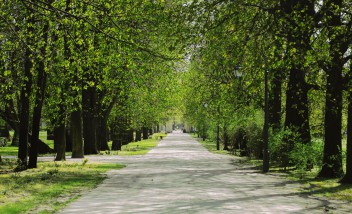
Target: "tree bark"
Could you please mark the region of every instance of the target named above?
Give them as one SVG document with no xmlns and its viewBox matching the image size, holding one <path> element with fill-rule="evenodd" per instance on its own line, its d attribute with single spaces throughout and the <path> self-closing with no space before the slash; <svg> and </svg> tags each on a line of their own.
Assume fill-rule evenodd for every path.
<svg viewBox="0 0 352 214">
<path fill-rule="evenodd" d="M 103 151 L 110 150 L 108 144 L 108 131 L 107 126 L 108 128 L 107 119 L 106 117 L 99 117 L 98 122 L 97 141 L 97 145 L 100 151 Z"/>
<path fill-rule="evenodd" d="M 314 31 L 315 24 L 314 20 L 315 12 L 315 5 L 313 0 L 298 1 L 284 0 L 280 0 L 281 9 L 279 13 L 280 17 L 283 21 L 283 25 L 281 29 L 285 36 L 287 47 L 287 53 L 285 57 L 286 64 L 290 69 L 288 79 L 289 77 L 286 95 L 286 106 L 285 129 L 290 131 L 292 133 L 284 138 L 285 144 L 285 153 L 286 157 L 283 158 L 283 164 L 287 166 L 289 163 L 289 154 L 294 147 L 294 143 L 300 143 L 307 144 L 311 142 L 309 118 L 308 97 L 308 88 L 305 80 L 307 67 L 306 69 L 305 65 L 308 51 L 311 49 L 310 39 Z"/>
<path fill-rule="evenodd" d="M 224 147 L 223 150 L 229 151 L 228 145 L 229 141 L 229 138 L 227 130 L 227 125 L 224 125 L 223 134 Z"/>
<path fill-rule="evenodd" d="M 292 69 L 290 72 L 286 95 L 286 110 L 285 127 L 297 134 L 298 139 L 301 143 L 305 144 L 310 143 L 311 139 L 310 132 L 309 118 L 308 97 L 307 95 L 308 91 L 306 86 L 305 77 L 305 72 L 301 70 L 296 69 Z M 292 150 L 293 145 L 289 146 Z"/>
<path fill-rule="evenodd" d="M 66 136 L 66 152 L 72 152 L 72 139 L 70 131 L 71 130 L 69 120 L 66 126 L 66 132 L 65 130 Z"/>
<path fill-rule="evenodd" d="M 31 51 L 28 46 L 26 48 L 24 58 L 24 72 L 23 83 L 20 96 L 21 103 L 19 131 L 19 140 L 18 161 L 18 165 L 16 171 L 26 170 L 28 161 L 27 162 L 28 154 L 28 140 L 29 126 L 30 96 L 32 88 L 32 77 L 31 70 L 33 66 L 31 59 Z M 34 25 L 33 17 L 30 11 L 27 26 L 28 26 L 27 33 L 27 44 L 32 44 L 32 38 L 30 38 L 34 30 L 32 26 Z"/>
<path fill-rule="evenodd" d="M 19 128 L 15 128 L 14 131 L 14 133 L 11 144 L 13 146 L 19 146 Z"/>
<path fill-rule="evenodd" d="M 146 138 L 147 140 L 149 136 L 148 135 L 148 128 L 146 127 L 142 127 L 142 133 L 144 141 Z"/>
<path fill-rule="evenodd" d="M 83 126 L 84 148 L 84 154 L 98 154 L 97 143 L 96 129 L 97 129 L 95 108 L 96 102 L 96 93 L 94 88 L 92 87 L 88 87 L 87 89 L 83 90 L 82 95 L 82 106 Z"/>
<path fill-rule="evenodd" d="M 127 131 L 127 137 L 128 143 L 134 142 L 134 130 L 132 128 L 128 128 L 130 129 Z"/>
<path fill-rule="evenodd" d="M 136 132 L 135 142 L 137 142 L 141 141 L 141 130 L 139 129 L 137 129 Z"/>
<path fill-rule="evenodd" d="M 281 126 L 281 115 L 282 115 L 281 111 L 282 111 L 281 107 L 281 103 L 282 83 L 282 75 L 280 71 L 278 70 L 273 70 L 273 78 L 271 82 L 271 90 L 269 94 L 269 113 L 268 118 L 269 116 L 269 120 L 268 122 L 270 127 L 272 127 L 274 131 L 276 131 L 280 130 Z"/>
<path fill-rule="evenodd" d="M 30 149 L 29 158 L 28 168 L 37 168 L 38 147 L 37 142 L 38 137 L 39 139 L 40 124 L 42 112 L 43 103 L 45 98 L 45 94 L 47 78 L 47 74 L 46 74 L 44 61 L 43 59 L 38 61 L 38 66 L 37 87 L 35 99 L 35 105 L 33 111 L 32 132 L 32 136 Z M 43 28 L 43 41 L 46 43 L 48 39 L 48 34 L 49 24 L 48 26 L 47 22 Z M 43 45 L 43 47 L 41 47 L 41 51 L 42 56 L 46 56 L 46 45 Z"/>
<path fill-rule="evenodd" d="M 82 123 L 81 110 L 76 110 L 70 114 L 70 131 L 72 142 L 72 158 L 83 158 L 84 156 L 83 148 L 82 129 Z"/>
<path fill-rule="evenodd" d="M 321 170 L 318 176 L 320 177 L 333 178 L 337 178 L 343 176 L 342 155 L 342 142 L 341 144 L 342 136 L 341 132 L 342 128 L 342 78 L 341 74 L 343 70 L 341 68 L 340 72 L 336 70 L 331 71 L 327 78 L 326 98 L 325 111 L 325 124 L 324 128 L 325 132 L 324 155 L 323 160 L 323 165 Z"/>
<path fill-rule="evenodd" d="M 66 160 L 65 151 L 66 153 L 66 128 L 64 120 L 59 126 L 55 127 L 54 132 L 54 144 L 56 148 L 56 156 L 55 161 L 62 161 Z"/>
<path fill-rule="evenodd" d="M 346 162 L 346 173 L 343 178 L 340 182 L 343 183 L 347 183 L 351 184 L 352 182 L 352 93 L 350 90 L 348 98 L 348 110 L 347 129 L 347 143 Z"/>
<path fill-rule="evenodd" d="M 342 20 L 342 15 L 343 6 L 341 0 L 326 0 L 323 5 L 324 7 L 325 25 L 327 26 L 329 43 L 330 43 L 329 50 L 330 57 L 324 68 L 327 75 L 326 93 L 324 126 L 325 136 L 324 149 L 323 166 L 318 176 L 321 177 L 332 178 L 336 178 L 343 175 L 342 154 L 342 95 L 343 88 L 342 79 L 342 75 L 344 64 L 344 55 L 347 51 L 351 42 L 350 36 L 343 30 L 348 30 Z"/>
</svg>

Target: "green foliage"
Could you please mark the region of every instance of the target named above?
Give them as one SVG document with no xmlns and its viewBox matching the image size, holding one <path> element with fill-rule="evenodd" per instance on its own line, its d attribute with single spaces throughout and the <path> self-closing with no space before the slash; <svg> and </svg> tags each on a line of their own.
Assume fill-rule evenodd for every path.
<svg viewBox="0 0 352 214">
<path fill-rule="evenodd" d="M 270 134 L 269 142 L 270 160 L 273 163 L 277 164 L 281 167 L 287 167 L 290 165 L 290 161 L 289 154 L 292 149 L 291 145 L 287 145 L 289 144 L 283 140 L 288 136 L 294 136 L 291 134 L 293 133 L 288 130 L 281 130 Z M 289 140 L 295 142 L 295 139 L 291 139 Z"/>
<path fill-rule="evenodd" d="M 292 163 L 296 168 L 299 171 L 303 174 L 305 172 L 312 169 L 312 167 L 321 168 L 321 167 L 323 163 L 323 142 L 319 140 L 313 140 L 310 144 L 306 144 L 296 143 L 292 152 L 290 152 L 289 157 L 292 162 Z"/>
<path fill-rule="evenodd" d="M 271 162 L 280 166 L 286 169 L 287 168 L 293 166 L 302 174 L 310 170 L 314 167 L 319 168 L 322 166 L 323 154 L 323 144 L 321 140 L 317 139 L 312 140 L 311 144 L 304 144 L 299 142 L 297 137 L 295 137 L 294 133 L 289 130 L 281 130 L 270 135 L 269 143 L 270 149 L 270 158 Z M 289 144 L 293 142 L 293 145 Z"/>
<path fill-rule="evenodd" d="M 246 134 L 248 141 L 248 148 L 250 155 L 257 159 L 262 158 L 263 148 L 263 128 L 262 124 L 259 124 L 255 122 L 251 122 L 246 128 Z"/>
</svg>

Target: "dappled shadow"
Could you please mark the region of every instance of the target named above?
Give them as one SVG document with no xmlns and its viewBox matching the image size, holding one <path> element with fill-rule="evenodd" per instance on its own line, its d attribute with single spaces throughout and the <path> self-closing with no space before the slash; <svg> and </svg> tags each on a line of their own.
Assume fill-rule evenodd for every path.
<svg viewBox="0 0 352 214">
<path fill-rule="evenodd" d="M 211 154 L 198 143 L 185 134 L 172 134 L 163 140 L 158 146 L 145 156 L 134 159 L 130 159 L 127 167 L 121 170 L 110 172 L 107 180 L 96 189 L 68 207 L 61 213 L 169 213 L 324 213 L 328 210 L 333 210 L 338 213 L 344 213 L 345 210 L 338 208 L 326 200 L 319 200 L 297 191 L 300 187 L 299 183 L 283 179 L 277 176 L 265 175 L 255 167 L 243 165 L 240 161 L 228 156 Z"/>
</svg>

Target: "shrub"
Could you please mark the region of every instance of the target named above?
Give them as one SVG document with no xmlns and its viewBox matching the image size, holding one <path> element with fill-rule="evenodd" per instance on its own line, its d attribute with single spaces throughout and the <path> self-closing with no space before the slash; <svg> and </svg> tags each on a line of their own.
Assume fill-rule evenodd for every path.
<svg viewBox="0 0 352 214">
<path fill-rule="evenodd" d="M 232 148 L 234 152 L 238 149 L 240 150 L 240 154 L 241 156 L 245 156 L 248 155 L 247 145 L 247 141 L 246 132 L 244 127 L 239 127 L 234 130 L 233 139 L 233 143 Z"/>
<path fill-rule="evenodd" d="M 269 142 L 270 160 L 275 163 L 282 167 L 286 167 L 294 165 L 293 162 L 290 157 L 290 153 L 293 151 L 294 147 L 295 144 L 298 143 L 297 138 L 292 131 L 283 129 L 274 133 L 272 131 L 269 137 Z"/>
<path fill-rule="evenodd" d="M 253 122 L 246 127 L 246 136 L 248 140 L 248 147 L 249 155 L 255 158 L 259 159 L 263 157 L 263 131 L 262 126 L 259 125 L 261 124 L 257 124 Z"/>
<path fill-rule="evenodd" d="M 299 141 L 292 131 L 288 130 L 282 130 L 275 133 L 270 134 L 269 142 L 270 160 L 275 163 L 282 167 L 295 166 L 299 170 L 310 170 L 314 166 L 321 166 L 322 162 L 323 144 L 317 140 L 313 141 L 309 144 L 304 144 Z"/>
<path fill-rule="evenodd" d="M 304 172 L 313 168 L 313 166 L 317 166 L 319 169 L 322 165 L 323 155 L 323 143 L 320 142 L 316 140 L 314 141 L 313 141 L 309 144 L 295 143 L 294 148 L 291 152 L 289 156 L 292 164 L 296 167 L 296 169 Z"/>
</svg>

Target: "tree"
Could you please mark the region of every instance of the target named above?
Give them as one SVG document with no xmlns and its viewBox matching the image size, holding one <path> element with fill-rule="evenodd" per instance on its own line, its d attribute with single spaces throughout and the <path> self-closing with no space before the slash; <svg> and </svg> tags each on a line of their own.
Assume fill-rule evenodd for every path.
<svg viewBox="0 0 352 214">
<path fill-rule="evenodd" d="M 345 21 L 345 13 L 342 11 L 348 7 L 344 1 L 338 0 L 324 0 L 321 10 L 322 19 L 327 30 L 327 36 L 329 43 L 329 56 L 328 60 L 321 63 L 323 68 L 327 75 L 326 90 L 325 113 L 325 132 L 324 155 L 323 166 L 319 174 L 320 177 L 328 177 L 330 178 L 339 177 L 343 174 L 342 157 L 341 148 L 342 150 L 342 137 L 341 133 L 342 127 L 342 102 L 343 80 L 342 74 L 343 72 L 343 68 L 346 62 L 344 56 L 348 49 L 351 42 L 351 20 Z"/>
</svg>

